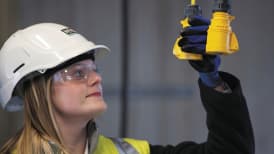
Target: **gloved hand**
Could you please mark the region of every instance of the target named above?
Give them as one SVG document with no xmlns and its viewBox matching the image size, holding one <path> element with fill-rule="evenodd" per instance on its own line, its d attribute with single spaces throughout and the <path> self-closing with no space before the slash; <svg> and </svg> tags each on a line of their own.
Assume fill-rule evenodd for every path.
<svg viewBox="0 0 274 154">
<path fill-rule="evenodd" d="M 216 55 L 207 55 L 205 51 L 206 47 L 207 32 L 210 21 L 207 19 L 201 16 L 196 16 L 189 18 L 189 22 L 190 26 L 183 29 L 181 33 L 182 38 L 183 39 L 179 40 L 178 44 L 184 52 L 194 53 L 197 54 L 201 54 L 203 58 L 203 60 L 199 61 L 193 60 L 189 60 L 190 65 L 196 70 L 199 72 L 200 78 L 204 84 L 208 86 L 209 87 L 215 87 L 221 83 L 222 81 L 219 75 L 218 70 L 219 67 L 221 62 L 220 56 Z"/>
</svg>

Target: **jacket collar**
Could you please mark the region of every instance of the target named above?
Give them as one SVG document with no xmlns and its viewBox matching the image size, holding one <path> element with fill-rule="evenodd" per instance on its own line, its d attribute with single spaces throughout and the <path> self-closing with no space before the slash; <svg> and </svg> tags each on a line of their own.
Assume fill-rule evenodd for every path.
<svg viewBox="0 0 274 154">
<path fill-rule="evenodd" d="M 98 143 L 99 133 L 95 122 L 94 121 L 90 121 L 88 124 L 87 129 L 88 134 L 87 132 L 88 137 L 87 135 L 88 141 L 88 148 L 89 153 L 93 153 L 95 150 Z"/>
</svg>

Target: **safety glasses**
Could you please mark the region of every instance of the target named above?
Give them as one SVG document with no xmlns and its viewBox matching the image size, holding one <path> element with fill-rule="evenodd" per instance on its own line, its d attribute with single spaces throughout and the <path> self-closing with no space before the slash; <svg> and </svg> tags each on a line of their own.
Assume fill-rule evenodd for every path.
<svg viewBox="0 0 274 154">
<path fill-rule="evenodd" d="M 98 73 L 98 71 L 96 65 L 91 61 L 87 61 L 89 62 L 81 63 L 81 62 L 70 65 L 70 66 L 60 70 L 55 73 L 54 73 L 53 77 L 53 81 L 56 82 L 76 82 L 78 83 L 83 82 L 87 82 L 87 80 L 90 74 L 94 72 Z"/>
</svg>

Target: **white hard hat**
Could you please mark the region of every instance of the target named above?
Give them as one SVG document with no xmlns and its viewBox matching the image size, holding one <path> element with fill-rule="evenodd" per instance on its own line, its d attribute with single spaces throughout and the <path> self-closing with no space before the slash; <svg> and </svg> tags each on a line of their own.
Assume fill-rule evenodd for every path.
<svg viewBox="0 0 274 154">
<path fill-rule="evenodd" d="M 48 69 L 53 68 L 58 65 L 63 63 L 79 55 L 89 52 L 94 52 L 96 58 L 104 55 L 110 51 L 109 48 L 103 45 L 96 45 L 92 42 L 88 40 L 80 34 L 68 27 L 61 25 L 53 23 L 42 23 L 33 25 L 22 30 L 20 30 L 11 35 L 8 39 L 4 44 L 0 51 L 0 102 L 3 108 L 8 111 L 13 111 L 20 110 L 23 106 L 23 100 L 18 96 L 12 96 L 14 90 L 19 81 L 24 77 L 34 72 L 38 72 L 42 74 Z"/>
</svg>

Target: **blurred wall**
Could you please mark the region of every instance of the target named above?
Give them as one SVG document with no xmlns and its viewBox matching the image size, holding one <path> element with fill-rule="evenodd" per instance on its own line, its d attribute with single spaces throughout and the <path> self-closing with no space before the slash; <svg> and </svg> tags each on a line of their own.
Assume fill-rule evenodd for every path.
<svg viewBox="0 0 274 154">
<path fill-rule="evenodd" d="M 18 13 L 18 5 L 16 1 L 17 0 L 1 0 L 0 3 L 0 41 L 1 47 L 6 38 L 15 31 L 17 27 Z M 0 128 L 0 145 L 2 145 L 3 141 L 7 139 L 9 137 L 20 127 L 21 123 L 21 113 L 9 113 L 4 111 L 0 109 L 0 123 L 1 121 Z"/>
<path fill-rule="evenodd" d="M 184 140 L 193 140 L 200 143 L 207 138 L 207 130 L 205 124 L 205 113 L 200 102 L 197 83 L 197 73 L 184 61 L 177 60 L 172 54 L 173 44 L 180 31 L 179 21 L 183 16 L 183 8 L 189 1 L 175 0 L 164 1 L 154 0 L 129 1 L 129 51 L 129 112 L 128 137 L 147 139 L 153 144 L 175 144 Z M 24 0 L 18 1 L 2 0 L 0 4 L 1 11 L 0 22 L 1 41 L 17 28 L 22 28 L 38 22 L 55 22 L 67 25 L 82 33 L 89 39 L 97 43 L 107 44 L 113 52 L 103 60 L 98 62 L 104 80 L 103 84 L 105 95 L 109 108 L 105 114 L 98 119 L 100 131 L 108 136 L 119 136 L 120 102 L 121 66 L 122 34 L 121 23 L 121 0 L 76 0 Z M 272 0 L 266 0 L 262 2 L 254 0 L 241 0 L 241 6 L 237 1 L 233 1 L 232 13 L 237 17 L 232 23 L 233 29 L 237 34 L 240 44 L 241 51 L 230 56 L 223 56 L 221 70 L 230 72 L 238 76 L 241 80 L 242 86 L 247 99 L 256 138 L 256 153 L 263 154 L 274 154 L 274 135 L 272 131 L 274 127 L 274 105 L 272 101 L 272 89 L 274 85 L 274 69 L 274 54 L 271 45 L 274 41 L 273 37 L 274 18 L 270 17 L 274 12 Z M 0 110 L 0 145 L 19 128 L 22 122 L 21 113 L 10 113 Z M 196 1 L 202 7 L 204 16 L 210 17 L 213 1 Z"/>
</svg>

